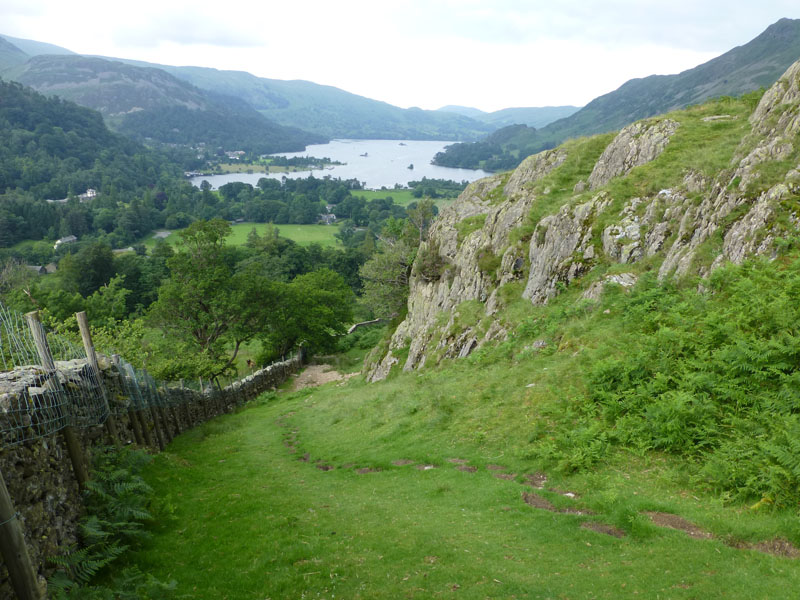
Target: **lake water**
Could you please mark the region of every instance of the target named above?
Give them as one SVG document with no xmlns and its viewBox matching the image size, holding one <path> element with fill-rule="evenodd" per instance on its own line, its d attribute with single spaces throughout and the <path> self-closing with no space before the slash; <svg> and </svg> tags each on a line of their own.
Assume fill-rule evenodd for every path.
<svg viewBox="0 0 800 600">
<path fill-rule="evenodd" d="M 191 178 L 192 183 L 198 187 L 203 180 L 208 180 L 213 189 L 230 182 L 240 181 L 256 185 L 260 177 L 280 178 L 304 178 L 312 174 L 316 177 L 330 176 L 335 178 L 360 180 L 366 189 L 393 188 L 397 183 L 405 187 L 409 181 L 420 180 L 424 177 L 460 181 L 472 181 L 491 175 L 485 171 L 442 167 L 429 164 L 434 155 L 452 142 L 401 140 L 356 140 L 340 139 L 326 144 L 310 145 L 305 151 L 278 154 L 289 157 L 303 156 L 326 157 L 346 164 L 308 171 L 289 173 L 238 173 L 219 175 L 200 176 Z M 413 164 L 414 169 L 408 169 Z"/>
</svg>

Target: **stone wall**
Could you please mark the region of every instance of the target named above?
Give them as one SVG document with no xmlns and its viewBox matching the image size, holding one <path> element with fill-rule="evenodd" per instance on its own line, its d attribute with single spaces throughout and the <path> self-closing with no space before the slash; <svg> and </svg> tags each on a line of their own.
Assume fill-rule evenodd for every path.
<svg viewBox="0 0 800 600">
<path fill-rule="evenodd" d="M 62 553 L 77 541 L 77 526 L 81 511 L 80 495 L 61 431 L 14 445 L 0 447 L 0 469 L 18 514 L 32 562 L 37 568 L 42 585 L 53 570 L 47 563 L 48 558 Z M 107 360 L 101 360 L 102 377 L 121 443 L 138 445 L 156 452 L 160 449 L 159 441 L 168 443 L 175 435 L 210 419 L 233 410 L 283 382 L 301 366 L 301 356 L 273 364 L 221 389 L 215 389 L 209 384 L 203 392 L 185 388 L 167 387 L 158 390 L 159 406 L 145 406 L 140 401 L 152 404 L 153 396 L 132 398 L 130 381 L 126 379 L 125 373 Z M 10 397 L 30 403 L 30 394 L 21 382 L 30 374 L 30 367 L 3 374 L 0 388 L 0 419 L 7 415 Z M 91 464 L 92 448 L 112 443 L 108 426 L 100 424 L 81 428 L 76 431 L 81 442 L 87 464 Z M 87 371 L 80 360 L 57 364 L 59 378 L 79 383 L 74 373 Z M 6 569 L 0 557 L 0 599 L 15 597 Z M 93 385 L 90 380 L 83 383 L 87 389 Z"/>
</svg>

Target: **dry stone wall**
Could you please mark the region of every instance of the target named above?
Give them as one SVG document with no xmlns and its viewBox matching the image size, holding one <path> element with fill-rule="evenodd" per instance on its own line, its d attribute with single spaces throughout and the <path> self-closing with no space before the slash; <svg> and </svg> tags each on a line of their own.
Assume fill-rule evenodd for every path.
<svg viewBox="0 0 800 600">
<path fill-rule="evenodd" d="M 31 560 L 36 567 L 42 586 L 51 572 L 46 559 L 62 553 L 77 542 L 77 526 L 81 511 L 81 500 L 78 486 L 60 431 L 41 437 L 30 434 L 25 442 L 0 446 L 0 469 L 18 514 L 17 518 L 22 526 Z M 142 404 L 142 390 L 133 388 L 127 372 L 101 356 L 102 377 L 121 443 L 139 445 L 152 451 L 159 451 L 160 440 L 167 442 L 179 433 L 222 414 L 229 412 L 282 383 L 301 366 L 300 355 L 291 359 L 273 364 L 221 389 L 209 385 L 202 392 L 186 388 L 170 387 L 158 389 L 159 406 Z M 42 382 L 42 369 L 38 367 L 22 367 L 0 375 L 0 419 L 8 418 L 10 405 L 14 399 L 29 403 L 37 396 Z M 113 443 L 107 427 L 100 424 L 76 429 L 85 460 L 90 465 L 93 449 Z M 96 384 L 87 376 L 86 361 L 57 362 L 59 379 L 87 389 Z M 0 558 L 0 598 L 15 598 L 7 571 Z"/>
</svg>

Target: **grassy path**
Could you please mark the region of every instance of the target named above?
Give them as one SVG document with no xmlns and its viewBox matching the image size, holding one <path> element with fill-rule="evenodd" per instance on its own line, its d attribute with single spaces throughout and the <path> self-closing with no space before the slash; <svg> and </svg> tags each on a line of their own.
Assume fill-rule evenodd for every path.
<svg viewBox="0 0 800 600">
<path fill-rule="evenodd" d="M 432 438 L 430 442 L 403 444 L 403 437 L 385 444 L 362 427 L 374 422 L 374 407 L 387 391 L 384 387 L 350 383 L 272 396 L 238 414 L 228 415 L 179 437 L 150 467 L 147 476 L 160 498 L 154 539 L 135 558 L 136 564 L 162 578 L 177 578 L 180 594 L 205 599 L 352 598 L 791 598 L 800 585 L 800 561 L 732 548 L 717 539 L 693 539 L 683 532 L 656 527 L 642 514 L 572 514 L 532 507 L 552 503 L 557 511 L 588 512 L 583 489 L 574 500 L 553 489 L 536 490 L 526 483 L 518 461 L 513 475 L 501 457 L 485 456 L 466 447 Z M 628 520 L 623 539 L 580 527 L 585 522 L 616 524 Z M 360 418 L 342 401 L 347 396 L 361 407 Z"/>
</svg>

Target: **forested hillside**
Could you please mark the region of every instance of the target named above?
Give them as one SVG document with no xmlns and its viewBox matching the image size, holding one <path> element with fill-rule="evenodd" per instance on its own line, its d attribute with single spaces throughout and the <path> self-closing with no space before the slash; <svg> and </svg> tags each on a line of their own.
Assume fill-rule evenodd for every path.
<svg viewBox="0 0 800 600">
<path fill-rule="evenodd" d="M 145 63 L 137 61 L 125 61 L 133 64 L 157 67 L 201 89 L 239 98 L 245 101 L 267 118 L 285 126 L 299 128 L 332 138 L 452 140 L 470 140 L 490 132 L 492 127 L 464 116 L 437 111 L 428 111 L 417 108 L 403 109 L 392 105 L 353 94 L 337 88 L 300 80 L 287 81 L 257 77 L 249 73 L 238 71 L 224 71 L 200 67 L 178 67 Z"/>
<path fill-rule="evenodd" d="M 157 68 L 133 66 L 122 62 L 75 55 L 40 55 L 4 71 L 6 76 L 46 94 L 54 94 L 100 112 L 109 126 L 136 140 L 198 147 L 212 155 L 223 150 L 242 150 L 253 153 L 302 150 L 307 144 L 325 142 L 324 136 L 282 126 L 270 121 L 241 99 L 204 91 Z"/>
<path fill-rule="evenodd" d="M 60 198 L 85 192 L 87 188 L 112 187 L 119 192 L 130 191 L 155 182 L 164 174 L 177 175 L 178 167 L 142 146 L 108 130 L 99 113 L 56 98 L 47 98 L 17 83 L 0 81 L 0 194 L 12 191 L 27 192 L 35 199 Z"/>
</svg>

